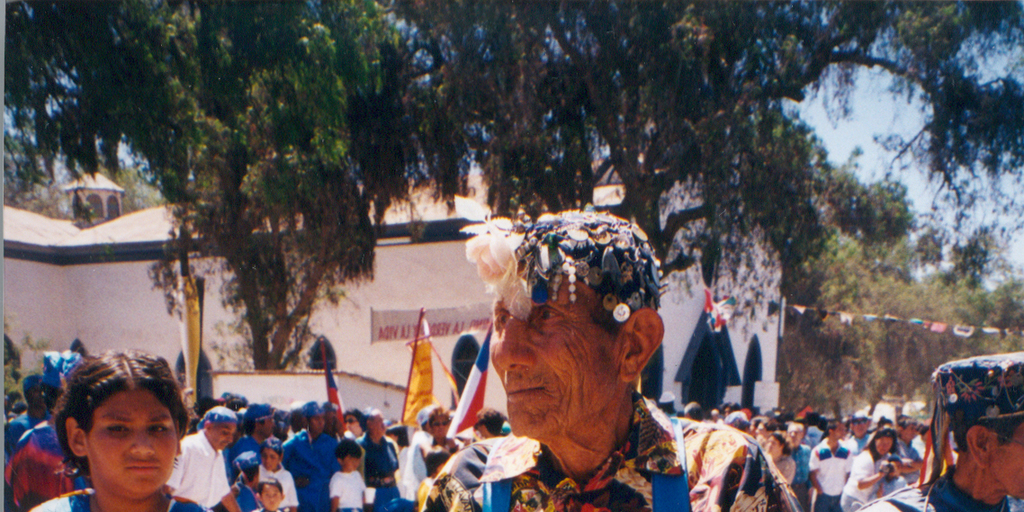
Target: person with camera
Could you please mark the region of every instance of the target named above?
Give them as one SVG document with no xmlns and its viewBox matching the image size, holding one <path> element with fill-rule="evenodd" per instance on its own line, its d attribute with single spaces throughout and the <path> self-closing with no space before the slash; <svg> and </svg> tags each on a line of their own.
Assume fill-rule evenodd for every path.
<svg viewBox="0 0 1024 512">
<path fill-rule="evenodd" d="M 876 485 L 882 480 L 893 475 L 898 476 L 902 473 L 903 465 L 897 454 L 896 440 L 897 436 L 894 429 L 887 427 L 878 430 L 872 435 L 864 449 L 854 460 L 849 478 L 843 489 L 840 505 L 844 512 L 853 512 L 859 510 L 863 505 L 877 497 Z"/>
</svg>

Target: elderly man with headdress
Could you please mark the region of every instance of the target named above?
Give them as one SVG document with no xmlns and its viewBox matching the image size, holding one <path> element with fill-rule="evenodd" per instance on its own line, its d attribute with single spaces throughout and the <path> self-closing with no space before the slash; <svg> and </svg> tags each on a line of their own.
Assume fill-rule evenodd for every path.
<svg viewBox="0 0 1024 512">
<path fill-rule="evenodd" d="M 427 511 L 590 510 L 628 511 L 633 510 L 798 510 L 791 492 L 752 439 L 731 428 L 670 418 L 635 390 L 642 370 L 663 339 L 664 327 L 657 310 L 660 298 L 660 266 L 641 228 L 622 219 L 601 213 L 573 211 L 541 216 L 535 223 L 523 215 L 515 222 L 488 218 L 480 234 L 467 243 L 467 257 L 477 264 L 479 274 L 495 293 L 493 363 L 506 391 L 509 418 L 514 434 L 482 447 L 477 443 L 453 457 L 438 476 L 423 509 Z"/>
<path fill-rule="evenodd" d="M 932 453 L 926 455 L 922 478 L 924 484 L 917 488 L 905 488 L 861 509 L 870 512 L 893 511 L 1005 511 L 1010 509 L 1008 496 L 1024 500 L 1024 351 L 1010 354 L 977 357 L 943 364 L 934 372 L 932 380 L 936 395 L 931 434 Z"/>
</svg>

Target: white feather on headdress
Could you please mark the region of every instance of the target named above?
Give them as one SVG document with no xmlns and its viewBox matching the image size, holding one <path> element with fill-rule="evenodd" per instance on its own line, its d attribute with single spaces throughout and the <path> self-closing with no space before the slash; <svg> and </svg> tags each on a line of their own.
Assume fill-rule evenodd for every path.
<svg viewBox="0 0 1024 512">
<path fill-rule="evenodd" d="M 477 265 L 478 273 L 490 291 L 502 297 L 511 313 L 518 318 L 525 318 L 529 313 L 531 305 L 525 282 L 518 274 L 515 253 L 525 237 L 522 233 L 514 233 L 511 219 L 499 217 L 492 217 L 488 208 L 468 198 L 455 196 L 456 211 L 463 217 L 480 223 L 464 227 L 459 231 L 476 235 L 467 241 L 466 250 L 467 259 Z"/>
</svg>

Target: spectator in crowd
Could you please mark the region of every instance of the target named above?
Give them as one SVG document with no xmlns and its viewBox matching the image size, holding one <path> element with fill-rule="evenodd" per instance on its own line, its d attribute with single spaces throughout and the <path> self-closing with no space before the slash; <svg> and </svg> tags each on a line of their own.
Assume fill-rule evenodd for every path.
<svg viewBox="0 0 1024 512">
<path fill-rule="evenodd" d="M 1008 498 L 1024 499 L 1024 379 L 1024 351 L 1015 353 L 985 356 L 950 362 L 940 366 L 932 375 L 935 404 L 930 434 L 934 444 L 934 453 L 924 465 L 924 484 L 919 488 L 907 487 L 865 507 L 863 512 L 878 512 L 913 511 L 928 512 L 1011 510 L 1021 504 Z"/>
<path fill-rule="evenodd" d="M 283 443 L 277 437 L 270 437 L 260 444 L 260 462 L 259 477 L 260 481 L 272 480 L 276 482 L 283 494 L 276 506 L 287 512 L 297 512 L 298 506 L 298 496 L 293 477 L 289 471 L 285 469 L 281 463 L 283 458 Z"/>
<path fill-rule="evenodd" d="M 848 448 L 854 456 L 859 455 L 866 445 L 870 438 L 869 431 L 871 420 L 867 415 L 862 412 L 856 412 L 850 417 L 849 422 L 850 436 L 846 442 Z"/>
<path fill-rule="evenodd" d="M 387 504 L 400 496 L 397 484 L 396 474 L 399 468 L 397 447 L 385 436 L 385 430 L 383 415 L 379 410 L 373 409 L 366 416 L 366 432 L 357 440 L 364 453 L 364 462 L 365 480 L 367 487 L 375 489 L 373 506 L 374 512 L 381 512 Z"/>
<path fill-rule="evenodd" d="M 791 487 L 800 503 L 802 509 L 811 512 L 809 486 L 809 464 L 811 453 L 811 448 L 802 443 L 805 436 L 805 426 L 801 423 L 794 421 L 789 423 L 786 432 L 787 440 L 795 466 L 795 472 L 791 482 Z"/>
<path fill-rule="evenodd" d="M 89 480 L 92 491 L 74 493 L 49 501 L 34 510 L 41 512 L 88 512 L 92 510 L 165 510 L 169 512 L 201 512 L 206 509 L 196 504 L 173 501 L 163 490 L 173 470 L 180 440 L 188 424 L 188 411 L 182 400 L 177 381 L 165 359 L 135 351 L 127 351 L 86 357 L 78 368 L 68 376 L 65 394 L 55 410 L 55 424 L 60 446 L 67 457 L 68 469 Z M 145 446 L 143 462 L 136 466 L 126 463 L 139 459 L 139 445 Z"/>
<path fill-rule="evenodd" d="M 289 438 L 290 424 L 290 411 L 278 409 L 274 413 L 274 436 L 278 438 L 282 443 Z"/>
<path fill-rule="evenodd" d="M 778 431 L 768 432 L 763 447 L 777 468 L 785 479 L 787 483 L 791 483 L 795 474 L 796 466 L 795 462 L 791 456 L 791 451 L 786 441 L 785 435 Z"/>
<path fill-rule="evenodd" d="M 437 477 L 424 506 L 425 512 L 477 510 L 476 489 L 466 486 L 465 474 L 482 474 L 484 510 L 639 510 L 684 507 L 688 500 L 695 509 L 790 511 L 796 507 L 785 484 L 756 444 L 732 430 L 697 422 L 675 423 L 636 390 L 641 372 L 662 341 L 665 326 L 657 312 L 660 290 L 658 263 L 641 229 L 632 223 L 609 215 L 577 211 L 545 215 L 535 223 L 522 216 L 508 233 L 494 224 L 467 243 L 467 256 L 477 264 L 478 273 L 498 295 L 494 305 L 492 363 L 506 390 L 510 424 L 520 437 L 506 438 L 491 446 L 482 467 L 479 444 L 454 456 Z"/>
<path fill-rule="evenodd" d="M 918 423 L 911 417 L 905 415 L 901 415 L 897 418 L 896 431 L 898 435 L 897 444 L 897 452 L 901 460 L 904 472 L 902 475 L 909 484 L 914 484 L 918 481 L 923 463 L 923 457 L 913 445 L 913 441 L 918 435 Z"/>
<path fill-rule="evenodd" d="M 429 422 L 432 412 L 437 409 L 439 405 L 430 405 L 417 412 L 417 423 L 420 427 L 414 433 L 410 442 L 410 447 L 400 459 L 400 493 L 404 499 L 414 500 L 421 483 L 427 476 L 424 454 L 433 446 L 433 437 L 429 431 Z"/>
<path fill-rule="evenodd" d="M 364 434 L 366 427 L 366 421 L 364 413 L 358 409 L 352 408 L 344 412 L 345 430 L 344 436 L 353 439 L 357 439 Z"/>
<path fill-rule="evenodd" d="M 757 441 L 763 445 L 763 441 L 766 440 L 766 436 L 768 431 L 767 426 L 768 419 L 766 416 L 758 415 L 750 419 L 750 424 L 748 428 L 751 434 Z"/>
<path fill-rule="evenodd" d="M 29 375 L 22 380 L 22 387 L 27 406 L 26 411 L 9 422 L 5 431 L 5 450 L 7 454 L 12 454 L 17 443 L 23 434 L 42 422 L 50 420 L 51 414 L 46 405 L 44 395 L 41 375 Z"/>
<path fill-rule="evenodd" d="M 700 422 L 704 420 L 703 410 L 700 404 L 696 402 L 690 402 L 684 407 L 683 411 L 684 417 L 685 417 L 691 420 Z"/>
<path fill-rule="evenodd" d="M 329 492 L 331 500 L 331 512 L 362 512 L 366 487 L 363 477 L 358 472 L 362 456 L 362 449 L 355 440 L 343 438 L 337 446 L 334 453 L 340 468 L 332 477 L 329 485 Z"/>
<path fill-rule="evenodd" d="M 273 435 L 274 426 L 273 409 L 269 404 L 250 404 L 242 415 L 242 428 L 244 435 L 225 450 L 225 459 L 234 462 L 240 454 L 247 452 L 257 453 L 257 462 L 259 457 L 261 444 Z M 238 475 L 237 468 L 233 464 L 229 476 L 232 482 Z"/>
<path fill-rule="evenodd" d="M 307 428 L 307 419 L 303 412 L 303 408 L 307 403 L 294 403 L 290 412 L 290 428 L 289 439 L 290 439 Z"/>
<path fill-rule="evenodd" d="M 889 455 L 896 454 L 896 432 L 891 428 L 883 428 L 878 430 L 871 436 L 863 452 L 855 457 L 849 478 L 843 489 L 841 505 L 843 512 L 855 512 L 873 498 L 872 491 L 886 474 L 882 470 L 896 471 L 897 476 L 901 471 L 903 466 L 898 461 L 894 464 L 889 463 Z"/>
<path fill-rule="evenodd" d="M 809 479 L 817 494 L 814 503 L 814 512 L 842 512 L 840 504 L 844 486 L 851 471 L 854 457 L 847 446 L 841 442 L 846 433 L 844 424 L 838 420 L 830 420 L 827 424 L 827 437 L 812 450 L 809 465 Z"/>
<path fill-rule="evenodd" d="M 448 450 L 451 454 L 462 448 L 462 443 L 455 439 L 447 437 L 447 432 L 451 424 L 452 419 L 450 411 L 443 407 L 436 407 L 429 414 L 426 428 L 432 439 L 432 447 L 440 446 Z"/>
<path fill-rule="evenodd" d="M 502 430 L 507 419 L 504 414 L 492 408 L 483 408 L 477 414 L 477 420 L 474 426 L 476 437 L 481 440 L 503 436 Z"/>
<path fill-rule="evenodd" d="M 451 458 L 451 453 L 443 447 L 435 446 L 425 455 L 425 462 L 428 475 L 421 484 L 416 494 L 416 503 L 418 507 L 426 502 L 427 497 L 435 479 L 444 465 Z"/>
<path fill-rule="evenodd" d="M 63 379 L 81 362 L 81 356 L 74 352 L 45 352 L 43 360 L 43 373 L 39 385 L 33 387 L 33 394 L 37 388 L 45 409 L 52 412 L 45 414 L 46 420 L 37 423 L 21 435 L 5 468 L 5 479 L 10 488 L 16 509 L 26 511 L 41 503 L 45 502 L 74 489 L 74 484 L 64 471 L 65 455 L 59 442 L 59 435 L 53 425 L 52 413 L 63 390 Z"/>
<path fill-rule="evenodd" d="M 211 409 L 204 415 L 199 432 L 186 436 L 181 443 L 181 451 L 167 485 L 173 496 L 192 501 L 209 509 L 221 504 L 230 512 L 240 512 L 237 503 L 231 491 L 223 454 L 223 450 L 230 444 L 237 429 L 237 416 L 235 412 L 223 406 L 218 406 Z"/>
<path fill-rule="evenodd" d="M 284 498 L 284 492 L 282 484 L 275 480 L 261 480 L 257 485 L 257 494 L 262 505 L 260 512 L 279 512 L 282 501 Z"/>
<path fill-rule="evenodd" d="M 242 453 L 233 461 L 233 465 L 238 475 L 237 479 L 232 486 L 238 506 L 242 512 L 256 512 L 260 507 L 257 497 L 256 487 L 259 481 L 259 474 L 260 462 L 258 454 L 254 451 L 247 451 Z"/>
<path fill-rule="evenodd" d="M 292 475 L 297 491 L 299 512 L 328 512 L 330 508 L 328 488 L 330 478 L 338 469 L 338 463 L 333 453 L 339 441 L 324 434 L 324 412 L 319 402 L 311 401 L 302 406 L 300 413 L 305 419 L 307 427 L 292 438 L 284 443 L 284 454 L 282 464 Z"/>
<path fill-rule="evenodd" d="M 339 419 L 337 406 L 330 402 L 324 402 L 323 405 L 325 422 L 324 433 L 336 439 L 340 439 L 342 436 L 344 431 L 344 427 Z"/>
</svg>

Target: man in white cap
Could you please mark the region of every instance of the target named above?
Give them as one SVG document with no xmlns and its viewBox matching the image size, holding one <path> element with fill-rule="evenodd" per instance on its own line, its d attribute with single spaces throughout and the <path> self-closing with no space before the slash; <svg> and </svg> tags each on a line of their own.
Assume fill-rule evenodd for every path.
<svg viewBox="0 0 1024 512">
<path fill-rule="evenodd" d="M 167 485 L 172 496 L 187 499 L 208 508 L 221 504 L 230 512 L 241 512 L 231 491 L 222 451 L 232 443 L 238 422 L 236 413 L 225 407 L 219 406 L 211 409 L 204 415 L 201 430 L 182 439 L 180 453 L 175 462 L 175 466 Z"/>
<path fill-rule="evenodd" d="M 522 216 L 516 223 L 488 221 L 485 232 L 467 243 L 467 257 L 477 264 L 479 274 L 495 293 L 492 361 L 507 393 L 509 421 L 516 434 L 482 450 L 478 443 L 454 456 L 436 479 L 423 511 L 461 511 L 554 510 L 572 512 L 587 510 L 672 510 L 788 511 L 799 509 L 783 479 L 751 439 L 730 428 L 685 420 L 673 421 L 635 390 L 642 370 L 663 339 L 664 327 L 657 310 L 660 301 L 659 264 L 641 228 L 611 215 L 577 211 L 543 216 L 536 222 Z M 472 488 L 477 474 L 482 488 Z"/>
</svg>

